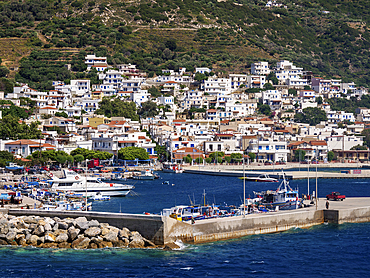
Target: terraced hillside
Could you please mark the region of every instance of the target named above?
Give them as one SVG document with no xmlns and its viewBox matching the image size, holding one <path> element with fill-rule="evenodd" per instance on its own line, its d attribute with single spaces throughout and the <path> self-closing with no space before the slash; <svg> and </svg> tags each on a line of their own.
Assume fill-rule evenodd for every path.
<svg viewBox="0 0 370 278">
<path fill-rule="evenodd" d="M 221 72 L 247 72 L 251 62 L 259 60 L 275 61 L 279 59 L 289 59 L 297 65 L 327 77 L 341 77 L 345 80 L 352 80 L 361 85 L 370 85 L 369 69 L 370 71 L 369 1 L 333 0 L 277 0 L 278 7 L 266 7 L 267 1 L 251 0 L 173 0 L 145 0 L 131 1 L 109 0 L 86 1 L 62 0 L 14 0 L 0 2 L 0 38 L 20 42 L 14 46 L 14 55 L 4 49 L 10 47 L 0 43 L 0 54 L 4 64 L 18 71 L 9 73 L 15 76 L 15 80 L 27 82 L 36 88 L 49 89 L 51 84 L 46 78 L 54 80 L 86 77 L 84 66 L 78 59 L 87 53 L 94 53 L 108 56 L 108 61 L 111 65 L 129 62 L 134 63 L 151 75 L 163 68 L 176 68 L 184 66 L 191 70 L 196 66 L 209 66 Z M 61 70 L 64 62 L 72 65 L 72 72 Z M 25 57 L 32 48 L 31 55 L 20 60 L 14 57 Z M 43 73 L 48 72 L 47 78 Z"/>
</svg>

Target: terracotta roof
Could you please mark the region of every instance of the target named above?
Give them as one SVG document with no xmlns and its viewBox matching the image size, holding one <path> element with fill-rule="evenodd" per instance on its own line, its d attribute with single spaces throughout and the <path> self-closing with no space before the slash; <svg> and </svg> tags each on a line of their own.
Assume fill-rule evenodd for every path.
<svg viewBox="0 0 370 278">
<path fill-rule="evenodd" d="M 216 134 L 216 136 L 221 137 L 233 137 L 233 134 Z"/>
<path fill-rule="evenodd" d="M 54 107 L 43 107 L 45 108 L 40 108 L 40 110 L 43 109 L 49 109 L 58 110 Z"/>
<path fill-rule="evenodd" d="M 208 109 L 207 112 L 217 112 L 217 110 L 215 109 Z"/>
<path fill-rule="evenodd" d="M 131 140 L 126 140 L 128 141 L 118 141 L 118 143 L 137 143 L 137 141 L 133 140 L 129 141 Z"/>
<path fill-rule="evenodd" d="M 31 140 L 25 139 L 20 139 L 22 140 L 18 140 L 13 142 L 6 143 L 5 145 L 36 145 L 39 143 Z"/>
<path fill-rule="evenodd" d="M 144 136 L 139 136 L 138 139 L 146 139 L 146 137 Z"/>
<path fill-rule="evenodd" d="M 313 146 L 318 146 L 322 145 L 320 146 L 325 146 L 327 145 L 326 141 L 318 140 L 316 141 L 310 141 L 309 143 Z"/>
<path fill-rule="evenodd" d="M 263 118 L 259 121 L 273 121 L 271 119 L 267 118 Z"/>
</svg>

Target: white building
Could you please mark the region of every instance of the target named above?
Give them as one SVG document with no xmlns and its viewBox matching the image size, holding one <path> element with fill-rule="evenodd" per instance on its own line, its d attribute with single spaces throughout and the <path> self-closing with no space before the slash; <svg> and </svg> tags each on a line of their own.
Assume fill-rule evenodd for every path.
<svg viewBox="0 0 370 278">
<path fill-rule="evenodd" d="M 269 75 L 270 73 L 269 65 L 268 62 L 256 62 L 251 64 L 251 74 L 254 75 Z"/>
</svg>

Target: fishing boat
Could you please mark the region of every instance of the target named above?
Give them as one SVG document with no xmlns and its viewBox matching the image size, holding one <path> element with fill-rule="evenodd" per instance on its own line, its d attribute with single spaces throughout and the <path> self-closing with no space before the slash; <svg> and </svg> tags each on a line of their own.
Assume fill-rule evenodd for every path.
<svg viewBox="0 0 370 278">
<path fill-rule="evenodd" d="M 133 179 L 140 180 L 154 180 L 155 178 L 155 176 L 150 169 L 146 169 L 146 170 L 141 171 L 140 174 L 136 175 L 133 176 Z"/>
<path fill-rule="evenodd" d="M 48 181 L 51 185 L 51 190 L 58 191 L 72 191 L 76 193 L 81 193 L 87 196 L 94 196 L 100 191 L 103 195 L 114 196 L 126 196 L 135 186 L 113 183 L 103 182 L 100 177 L 89 177 L 81 176 L 73 171 L 63 169 L 63 175 L 61 178 L 53 177 Z"/>
<path fill-rule="evenodd" d="M 183 173 L 183 169 L 182 169 L 181 165 L 174 163 L 168 162 L 164 162 L 166 163 L 163 163 L 162 167 L 162 171 L 164 172 L 175 173 Z"/>
<path fill-rule="evenodd" d="M 24 169 L 24 166 L 20 166 L 15 163 L 10 162 L 8 166 L 5 166 L 6 169 L 12 171 L 19 171 Z"/>
<path fill-rule="evenodd" d="M 270 176 L 266 174 L 262 174 L 257 177 L 239 177 L 239 179 L 245 179 L 246 181 L 263 182 L 278 182 L 278 179 L 270 177 Z"/>
<path fill-rule="evenodd" d="M 42 207 L 43 210 L 62 211 L 82 211 L 86 210 L 85 203 L 86 202 L 80 201 L 57 201 L 52 203 L 46 204 L 45 203 Z M 92 209 L 92 205 L 93 204 L 89 203 L 87 205 L 87 210 L 91 210 Z"/>
<path fill-rule="evenodd" d="M 258 198 L 262 198 L 259 204 L 263 206 L 268 210 L 288 210 L 297 209 L 302 207 L 302 201 L 299 197 L 298 189 L 294 190 L 290 187 L 289 183 L 283 174 L 283 179 L 279 187 L 275 190 L 270 190 L 259 192 L 253 192 Z"/>
<path fill-rule="evenodd" d="M 111 172 L 113 173 L 109 176 L 106 176 L 102 178 L 103 181 L 107 181 L 120 182 L 127 181 L 127 179 L 122 172 Z"/>
</svg>

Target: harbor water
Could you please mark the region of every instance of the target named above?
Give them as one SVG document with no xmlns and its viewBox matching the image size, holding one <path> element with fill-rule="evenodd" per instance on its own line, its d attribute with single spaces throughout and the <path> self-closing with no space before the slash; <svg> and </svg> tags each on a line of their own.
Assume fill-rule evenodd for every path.
<svg viewBox="0 0 370 278">
<path fill-rule="evenodd" d="M 230 240 L 197 245 L 182 245 L 178 251 L 119 249 L 85 250 L 63 250 L 9 247 L 0 247 L 0 271 L 2 277 L 74 277 L 78 276 L 129 277 L 332 277 L 366 277 L 370 275 L 368 264 L 370 257 L 370 223 L 335 225 L 331 224 L 315 226 L 308 229 L 292 229 L 284 233 L 253 236 Z M 204 191 L 207 203 L 240 205 L 243 194 L 243 181 L 233 177 L 218 177 L 187 174 L 174 174 L 160 173 L 161 180 L 131 182 L 135 187 L 135 195 L 122 198 L 113 198 L 109 201 L 93 203 L 93 210 L 99 211 L 139 213 L 147 212 L 158 213 L 164 208 L 182 204 L 203 203 Z M 369 180 L 354 179 L 332 180 L 318 180 L 319 198 L 333 191 L 337 191 L 349 197 L 370 196 Z M 253 198 L 253 191 L 257 191 L 276 188 L 278 183 L 266 183 L 246 182 L 246 195 Z M 298 187 L 300 194 L 307 194 L 307 180 L 297 180 L 289 182 L 292 188 Z M 310 194 L 315 188 L 315 181 L 313 178 L 310 182 Z M 169 180 L 169 184 L 162 183 Z"/>
</svg>

